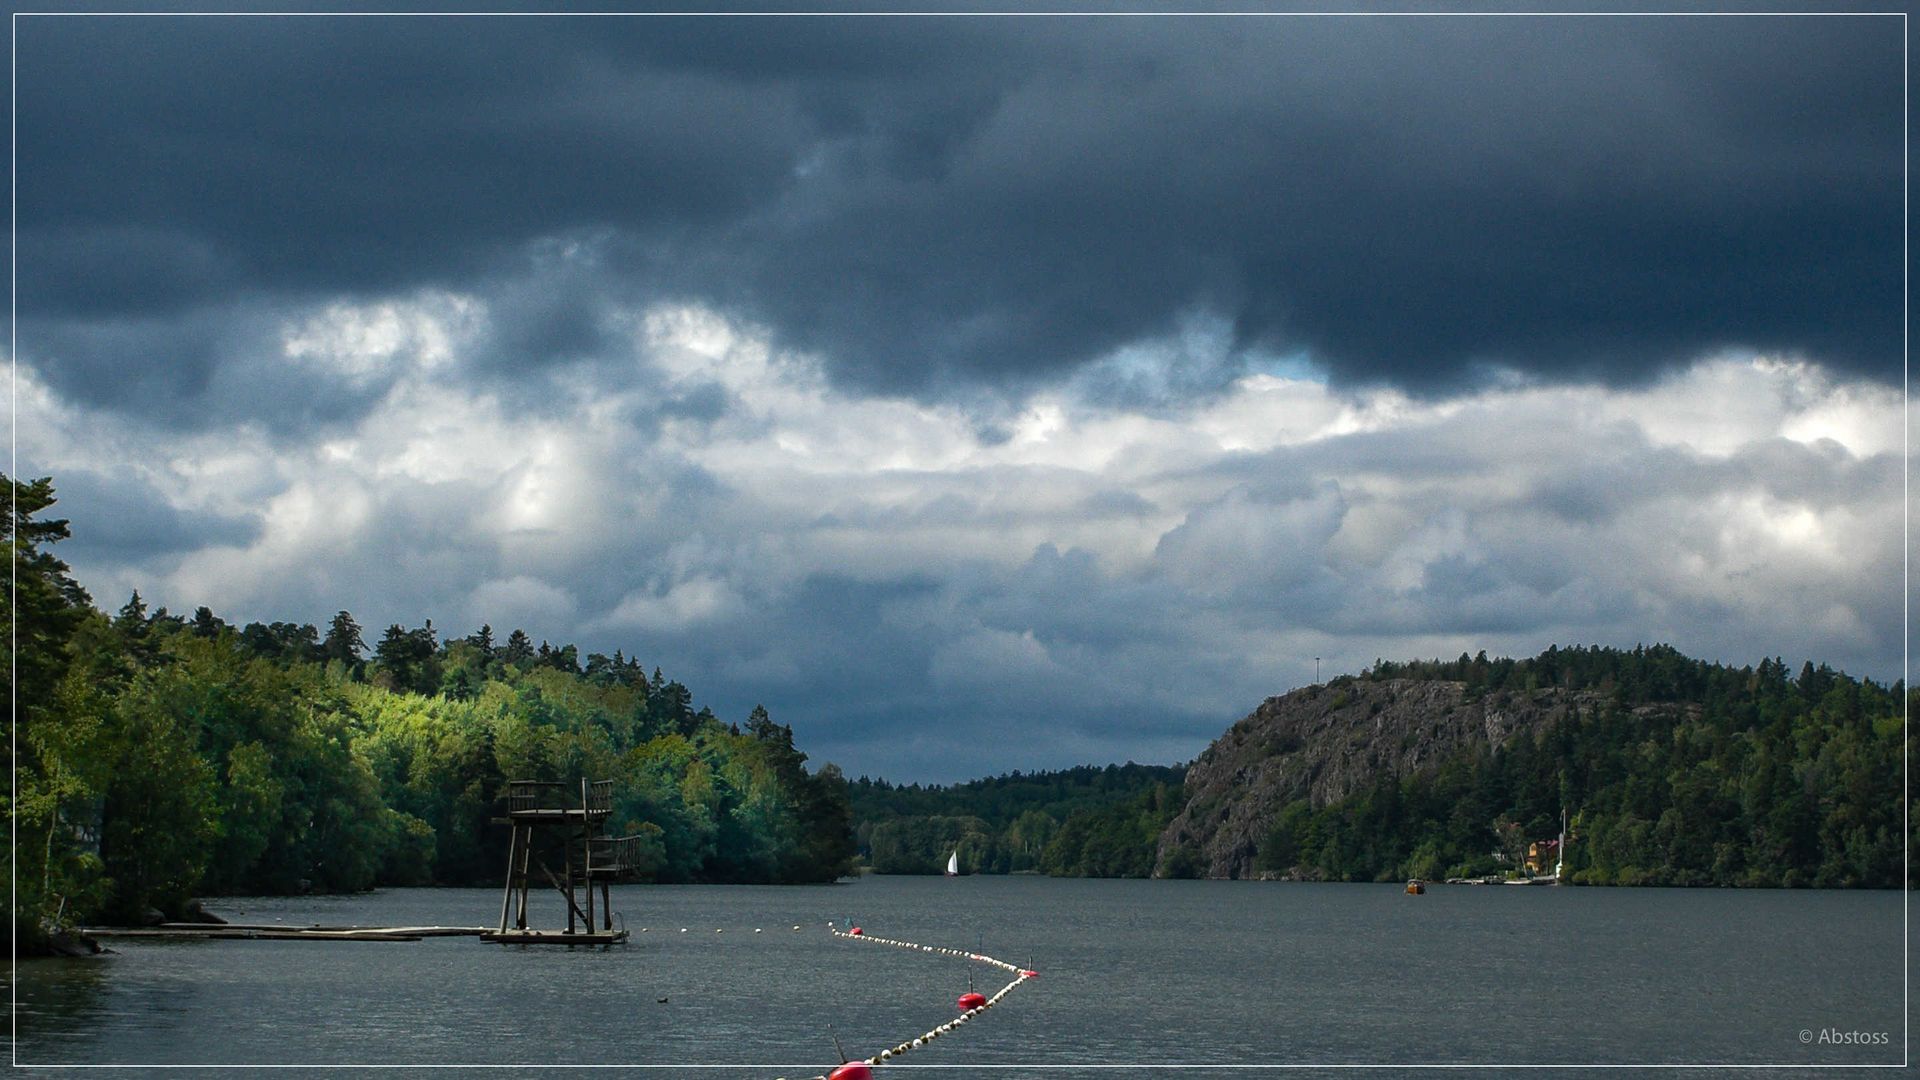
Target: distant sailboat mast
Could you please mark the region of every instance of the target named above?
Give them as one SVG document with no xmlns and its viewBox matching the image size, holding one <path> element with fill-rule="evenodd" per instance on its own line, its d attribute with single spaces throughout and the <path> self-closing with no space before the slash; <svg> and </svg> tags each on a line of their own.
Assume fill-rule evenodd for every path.
<svg viewBox="0 0 1920 1080">
<path fill-rule="evenodd" d="M 945 871 L 945 876 L 958 876 L 957 847 L 950 855 Z"/>
<path fill-rule="evenodd" d="M 1562 881 L 1566 841 L 1567 812 L 1563 806 L 1563 814 L 1562 825 L 1556 850 L 1557 855 L 1554 876 L 1555 883 L 1559 885 Z"/>
</svg>

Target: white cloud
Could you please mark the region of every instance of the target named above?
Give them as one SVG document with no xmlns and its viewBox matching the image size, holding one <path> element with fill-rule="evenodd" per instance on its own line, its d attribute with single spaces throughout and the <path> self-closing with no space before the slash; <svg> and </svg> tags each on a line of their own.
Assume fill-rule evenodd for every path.
<svg viewBox="0 0 1920 1080">
<path fill-rule="evenodd" d="M 688 631 L 744 612 L 745 606 L 733 588 L 725 580 L 702 576 L 666 585 L 655 584 L 629 593 L 608 613 L 595 621 L 594 626 L 614 631 L 633 630 L 670 633 Z"/>
<path fill-rule="evenodd" d="M 1310 491 L 1270 495 L 1238 486 L 1221 498 L 1196 507 L 1181 524 L 1163 535 L 1158 549 L 1170 575 L 1203 594 L 1233 593 L 1240 590 L 1297 586 L 1314 578 L 1325 564 L 1327 544 L 1340 529 L 1346 508 L 1337 483 L 1325 482 Z"/>
<path fill-rule="evenodd" d="M 311 364 L 321 371 L 330 371 L 355 382 L 369 382 L 381 376 L 395 374 L 409 366 L 430 370 L 452 363 L 458 349 L 472 343 L 485 328 L 486 306 L 475 298 L 443 292 L 429 292 L 413 298 L 364 304 L 336 303 L 300 321 L 286 323 L 281 332 L 281 349 L 286 358 Z"/>
<path fill-rule="evenodd" d="M 1802 442 L 1832 439 L 1857 457 L 1898 452 L 1903 443 L 1900 419 L 1901 395 L 1895 388 L 1868 383 L 1841 384 L 1819 366 L 1805 361 L 1768 357 L 1722 355 L 1700 362 L 1642 391 L 1606 395 L 1598 410 L 1616 421 L 1635 425 L 1656 443 L 1690 447 L 1704 453 L 1725 456 L 1766 438 L 1783 437 Z"/>
</svg>

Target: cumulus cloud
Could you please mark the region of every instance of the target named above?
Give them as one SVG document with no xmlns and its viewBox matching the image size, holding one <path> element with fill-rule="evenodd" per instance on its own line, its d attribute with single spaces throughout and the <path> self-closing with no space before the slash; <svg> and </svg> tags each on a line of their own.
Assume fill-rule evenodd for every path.
<svg viewBox="0 0 1920 1080">
<path fill-rule="evenodd" d="M 685 633 L 700 626 L 745 614 L 745 605 L 725 580 L 711 577 L 698 577 L 665 585 L 652 584 L 629 593 L 609 612 L 594 623 L 594 628 L 616 632 Z"/>
<path fill-rule="evenodd" d="M 1239 485 L 1221 498 L 1195 508 L 1180 525 L 1161 536 L 1157 551 L 1175 578 L 1200 593 L 1243 594 L 1249 590 L 1283 592 L 1317 578 L 1328 542 L 1340 531 L 1346 506 L 1336 483 L 1328 482 L 1311 491 L 1258 492 Z"/>
<path fill-rule="evenodd" d="M 424 621 L 460 634 L 483 622 L 607 652 L 617 647 L 690 681 L 726 716 L 762 701 L 803 730 L 810 749 L 859 771 L 930 777 L 1100 759 L 1189 757 L 1234 714 L 1312 674 L 1357 669 L 1376 657 L 1537 650 L 1550 643 L 1670 641 L 1691 652 L 1742 663 L 1773 654 L 1814 657 L 1885 678 L 1898 668 L 1899 483 L 1898 392 L 1799 360 L 1720 354 L 1647 386 L 1518 385 L 1435 401 L 1253 373 L 1188 406 L 1124 405 L 1069 389 L 1034 396 L 995 433 L 961 409 L 837 390 L 815 357 L 779 349 L 765 330 L 702 307 L 663 305 L 630 313 L 625 382 L 579 382 L 553 372 L 538 411 L 519 411 L 464 373 L 469 355 L 491 348 L 485 328 L 449 337 L 444 361 L 400 364 L 364 418 L 295 446 L 247 429 L 182 440 L 166 427 L 70 401 L 24 364 L 22 458 L 74 476 L 72 561 L 95 590 L 133 588 L 179 610 L 205 603 L 231 618 L 320 620 L 344 606 L 370 626 Z M 92 476 L 118 462 L 140 462 L 133 490 L 168 523 L 142 540 L 102 517 L 134 496 L 102 503 Z M 697 383 L 726 407 L 697 417 L 675 412 L 676 392 Z M 367 316 L 322 312 L 322 326 L 381 326 L 380 307 Z"/>
<path fill-rule="evenodd" d="M 289 359 L 310 361 L 314 373 L 323 378 L 336 374 L 360 384 L 398 373 L 406 365 L 432 369 L 452 361 L 457 338 L 472 337 L 473 323 L 485 315 L 473 298 L 441 293 L 408 301 L 367 304 L 334 303 L 299 323 L 286 326 L 282 332 L 282 352 Z"/>
</svg>

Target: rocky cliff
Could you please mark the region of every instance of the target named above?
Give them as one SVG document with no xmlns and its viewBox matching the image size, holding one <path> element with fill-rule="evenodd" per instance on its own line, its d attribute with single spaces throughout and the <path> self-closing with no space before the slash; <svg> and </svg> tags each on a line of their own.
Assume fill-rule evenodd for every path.
<svg viewBox="0 0 1920 1080">
<path fill-rule="evenodd" d="M 1504 691 L 1469 697 L 1465 683 L 1448 681 L 1343 679 L 1268 699 L 1219 738 L 1190 766 L 1185 779 L 1186 805 L 1160 837 L 1155 875 L 1170 876 L 1180 867 L 1210 878 L 1250 878 L 1258 846 L 1283 807 L 1304 797 L 1317 806 L 1336 802 L 1370 785 L 1377 774 L 1403 775 L 1435 766 L 1464 747 L 1499 747 L 1515 734 L 1556 722 L 1576 708 L 1595 709 L 1605 700 L 1597 693 L 1554 690 Z"/>
</svg>

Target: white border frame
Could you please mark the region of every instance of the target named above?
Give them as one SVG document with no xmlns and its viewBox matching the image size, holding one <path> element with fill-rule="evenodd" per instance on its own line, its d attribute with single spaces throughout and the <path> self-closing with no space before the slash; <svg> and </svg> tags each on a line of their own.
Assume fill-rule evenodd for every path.
<svg viewBox="0 0 1920 1080">
<path fill-rule="evenodd" d="M 1580 1070 L 1711 1068 L 1907 1068 L 1912 1048 L 1912 952 L 1910 946 L 1912 823 L 1908 819 L 1913 798 L 1907 749 L 1913 681 L 1908 665 L 1912 603 L 1912 385 L 1910 362 L 1910 193 L 1910 43 L 1905 12 L 1531 12 L 1136 12 L 709 12 L 247 12 L 12 12 L 8 20 L 10 191 L 8 209 L 8 393 L 8 475 L 19 483 L 19 18 L 24 17 L 341 17 L 525 17 L 889 17 L 1210 17 L 1248 19 L 1284 17 L 1422 17 L 1426 19 L 1562 17 L 1893 17 L 1901 18 L 1901 508 L 1901 733 L 1901 823 L 1905 832 L 1901 866 L 1901 1062 L 1867 1065 L 1832 1063 L 1771 1063 L 1751 1065 L 1466 1065 L 1459 1063 L 1391 1063 L 1328 1065 L 1180 1065 L 1176 1063 L 1101 1063 L 1086 1065 L 886 1065 L 890 1068 L 944 1068 L 948 1070 L 1106 1070 L 1150 1068 L 1157 1070 L 1347 1070 L 1351 1068 L 1438 1068 Z M 10 1057 L 13 1068 L 130 1068 L 235 1070 L 417 1068 L 498 1068 L 504 1070 L 603 1068 L 698 1070 L 812 1070 L 817 1065 L 390 1065 L 381 1062 L 367 1065 L 45 1065 L 19 1062 L 19 938 L 14 937 L 12 955 L 13 975 L 8 1006 Z M 8 549 L 8 602 L 16 617 L 8 627 L 10 773 L 8 797 L 19 788 L 19 568 Z M 12 857 L 8 897 L 11 909 L 19 908 L 19 859 Z M 8 847 L 19 852 L 19 814 L 9 813 Z M 10 496 L 9 513 L 17 513 L 17 496 Z"/>
</svg>

